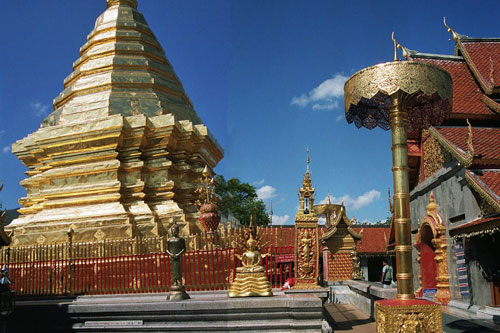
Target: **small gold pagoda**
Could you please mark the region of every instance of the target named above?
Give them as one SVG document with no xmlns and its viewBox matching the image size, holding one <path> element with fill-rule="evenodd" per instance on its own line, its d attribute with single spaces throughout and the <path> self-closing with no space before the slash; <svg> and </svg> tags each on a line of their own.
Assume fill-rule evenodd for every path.
<svg viewBox="0 0 500 333">
<path fill-rule="evenodd" d="M 299 210 L 295 218 L 295 277 L 296 281 L 294 289 L 303 289 L 318 288 L 319 274 L 319 243 L 318 220 L 318 216 L 314 211 L 314 195 L 315 189 L 312 185 L 309 168 L 309 149 L 307 149 L 307 166 L 306 173 L 303 180 L 302 186 L 299 191 Z"/>
<path fill-rule="evenodd" d="M 74 231 L 73 241 L 129 238 L 136 236 L 163 235 L 174 222 L 183 227 L 183 233 L 196 232 L 200 227 L 197 221 L 198 210 L 194 203 L 195 180 L 199 178 L 205 165 L 213 169 L 223 156 L 222 149 L 198 116 L 157 39 L 138 10 L 136 0 L 107 0 L 107 8 L 98 18 L 84 45 L 80 49 L 80 56 L 73 64 L 73 71 L 64 81 L 64 90 L 54 99 L 52 112 L 42 123 L 38 130 L 13 144 L 12 151 L 28 168 L 27 177 L 20 184 L 26 188 L 27 196 L 19 199 L 21 216 L 10 224 L 7 230 L 13 233 L 13 246 L 63 242 L 67 240 L 66 230 L 71 227 Z"/>
</svg>

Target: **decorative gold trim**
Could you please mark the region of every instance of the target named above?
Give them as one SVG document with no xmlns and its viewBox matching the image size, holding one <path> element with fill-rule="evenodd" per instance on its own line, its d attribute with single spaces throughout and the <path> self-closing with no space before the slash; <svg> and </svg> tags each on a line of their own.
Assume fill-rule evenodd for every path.
<svg viewBox="0 0 500 333">
<path fill-rule="evenodd" d="M 446 226 L 445 226 L 441 217 L 438 212 L 438 206 L 434 198 L 434 193 L 431 192 L 426 210 L 427 212 L 422 221 L 419 225 L 414 246 L 417 250 L 418 256 L 416 261 L 420 264 L 419 281 L 419 287 L 416 292 L 417 296 L 421 296 L 422 290 L 422 273 L 420 249 L 421 241 L 421 229 L 427 226 L 430 227 L 433 234 L 432 244 L 435 249 L 434 252 L 434 259 L 436 262 L 436 283 L 437 291 L 434 296 L 434 300 L 444 305 L 447 305 L 451 299 L 449 284 L 450 277 L 448 271 Z"/>
<path fill-rule="evenodd" d="M 466 61 L 469 67 L 473 73 L 475 78 L 476 78 L 479 83 L 480 86 L 486 95 L 491 95 L 493 92 L 494 88 L 481 74 L 465 48 L 462 43 L 460 39 L 456 42 L 456 47 L 460 50 L 462 55 Z"/>
<path fill-rule="evenodd" d="M 481 184 L 479 184 L 473 175 L 471 175 L 472 171 L 466 170 L 465 177 L 468 182 L 472 188 L 498 212 L 500 212 L 500 202 L 495 198 L 487 191 L 485 190 Z"/>
<path fill-rule="evenodd" d="M 465 166 L 469 163 L 472 163 L 472 161 L 467 160 L 467 157 L 463 156 L 455 147 L 452 143 L 448 141 L 445 137 L 440 134 L 438 130 L 433 127 L 429 127 L 429 133 L 431 133 L 436 140 L 449 152 L 457 159 L 460 164 Z"/>
<path fill-rule="evenodd" d="M 383 305 L 378 302 L 375 303 L 376 311 L 376 322 L 377 332 L 395 332 L 409 333 L 420 332 L 443 332 L 442 327 L 442 321 L 441 306 L 437 304 L 419 305 L 420 304 L 410 305 L 404 305 L 403 300 L 401 305 Z"/>
<path fill-rule="evenodd" d="M 498 114 L 500 114 L 500 105 L 488 96 L 483 94 L 482 97 L 481 101 L 488 107 L 493 111 L 497 113 Z"/>
</svg>

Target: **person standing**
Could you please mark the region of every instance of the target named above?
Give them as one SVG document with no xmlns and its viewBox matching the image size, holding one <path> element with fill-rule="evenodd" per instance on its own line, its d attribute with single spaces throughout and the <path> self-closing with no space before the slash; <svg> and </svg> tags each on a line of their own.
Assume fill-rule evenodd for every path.
<svg viewBox="0 0 500 333">
<path fill-rule="evenodd" d="M 384 286 L 384 288 L 387 288 L 391 285 L 392 281 L 392 268 L 388 263 L 388 261 L 384 259 L 382 263 L 383 263 L 382 275 L 381 282 Z"/>
</svg>

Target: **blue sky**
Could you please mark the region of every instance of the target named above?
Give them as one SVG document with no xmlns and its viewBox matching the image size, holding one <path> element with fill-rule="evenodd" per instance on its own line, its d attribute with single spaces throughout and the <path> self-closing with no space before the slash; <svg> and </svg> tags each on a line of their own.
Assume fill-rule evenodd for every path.
<svg viewBox="0 0 500 333">
<path fill-rule="evenodd" d="M 370 1 L 200 0 L 139 0 L 139 7 L 160 42 L 198 113 L 225 150 L 225 156 L 214 171 L 228 178 L 235 177 L 255 185 L 267 205 L 273 200 L 274 222 L 291 224 L 297 210 L 297 192 L 305 172 L 306 148 L 310 149 L 310 168 L 317 201 L 323 200 L 329 192 L 335 202 L 344 199 L 349 217 L 375 222 L 388 216 L 387 189 L 392 186 L 390 132 L 363 129 L 347 124 L 344 117 L 342 87 L 345 79 L 361 68 L 392 60 L 391 32 L 395 31 L 397 41 L 408 48 L 431 53 L 452 54 L 454 45 L 442 22 L 444 15 L 452 28 L 462 34 L 477 37 L 500 36 L 495 27 L 500 6 L 499 1 L 482 1 L 481 6 L 471 1 Z M 10 144 L 35 131 L 52 108 L 52 101 L 62 89 L 63 79 L 72 72 L 72 64 L 99 14 L 105 9 L 105 0 L 2 1 L 0 5 L 3 10 L 0 61 L 0 177 L 5 183 L 0 199 L 6 208 L 18 207 L 17 200 L 26 194 L 20 184 L 25 168 L 10 151 Z"/>
</svg>

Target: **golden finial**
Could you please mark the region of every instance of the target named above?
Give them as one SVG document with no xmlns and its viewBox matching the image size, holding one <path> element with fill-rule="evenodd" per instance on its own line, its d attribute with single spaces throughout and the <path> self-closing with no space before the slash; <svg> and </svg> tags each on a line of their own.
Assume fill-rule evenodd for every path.
<svg viewBox="0 0 500 333">
<path fill-rule="evenodd" d="M 458 34 L 449 27 L 446 22 L 446 18 L 445 16 L 443 20 L 444 24 L 444 25 L 447 29 L 447 31 L 451 33 L 454 41 L 457 42 L 459 39 L 459 34 Z M 451 41 L 451 39 L 448 40 Z"/>
<path fill-rule="evenodd" d="M 306 161 L 307 165 L 307 172 L 309 172 L 309 165 L 310 161 L 309 156 L 309 148 L 307 148 L 307 163 Z"/>
<path fill-rule="evenodd" d="M 210 172 L 207 165 L 205 165 L 204 170 L 203 168 L 202 173 L 203 177 L 208 177 L 210 176 Z"/>
<path fill-rule="evenodd" d="M 429 204 L 427 206 L 427 213 L 430 214 L 433 212 L 435 212 L 437 208 L 437 205 L 434 198 L 434 192 L 431 192 L 429 200 Z"/>
<path fill-rule="evenodd" d="M 326 204 L 327 202 L 327 205 L 330 205 L 331 204 L 330 195 L 328 192 L 327 200 Z"/>
<path fill-rule="evenodd" d="M 133 8 L 137 8 L 137 0 L 107 0 L 107 8 L 117 5 L 127 5 Z"/>
<path fill-rule="evenodd" d="M 466 168 L 470 166 L 472 163 L 474 156 L 474 149 L 472 139 L 472 130 L 471 125 L 468 119 L 466 119 L 468 126 L 468 132 L 467 147 L 468 147 L 466 160 L 465 162 L 465 166 Z"/>
<path fill-rule="evenodd" d="M 195 201 L 195 205 L 200 206 L 204 204 L 212 203 L 216 203 L 217 199 L 215 192 L 216 183 L 214 178 L 210 177 L 210 171 L 206 164 L 202 172 L 202 176 L 196 181 L 202 185 L 195 189 L 195 192 L 198 196 L 198 200 Z"/>
<path fill-rule="evenodd" d="M 394 44 L 394 61 L 398 61 L 397 53 L 397 49 L 400 48 L 402 52 L 403 57 L 407 60 L 409 60 L 409 57 L 408 50 L 396 41 L 394 37 L 394 32 L 392 32 L 392 37 L 391 37 Z"/>
</svg>

